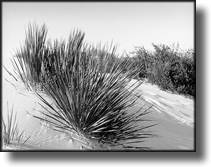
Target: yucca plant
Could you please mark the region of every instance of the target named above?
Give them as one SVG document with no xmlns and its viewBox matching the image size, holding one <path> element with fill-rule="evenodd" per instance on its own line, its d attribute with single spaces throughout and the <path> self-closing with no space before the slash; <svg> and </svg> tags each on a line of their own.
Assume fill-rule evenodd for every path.
<svg viewBox="0 0 211 167">
<path fill-rule="evenodd" d="M 17 113 L 14 113 L 13 108 L 13 106 L 10 112 L 9 107 L 7 104 L 8 111 L 7 109 L 8 114 L 7 117 L 7 121 L 4 121 L 2 118 L 2 135 L 3 143 L 4 145 L 15 144 L 25 144 L 30 138 L 30 136 L 28 137 L 25 136 L 24 131 L 21 131 L 18 127 L 17 117 Z"/>
<path fill-rule="evenodd" d="M 133 96 L 134 90 L 142 83 L 137 83 L 129 86 L 130 78 L 134 78 L 137 74 L 131 71 L 129 71 L 123 74 L 120 67 L 124 66 L 126 68 L 131 69 L 129 62 L 125 61 L 124 64 L 118 61 L 118 59 L 111 65 L 109 60 L 115 53 L 115 49 L 105 52 L 100 52 L 103 65 L 97 63 L 95 58 L 100 53 L 90 48 L 85 47 L 82 42 L 83 38 L 82 34 L 77 33 L 72 37 L 76 42 L 68 42 L 73 44 L 72 49 L 72 65 L 61 75 L 56 75 L 56 77 L 50 85 L 44 86 L 44 91 L 53 101 L 53 105 L 38 93 L 38 95 L 44 103 L 43 107 L 45 110 L 44 114 L 45 118 L 34 116 L 53 125 L 54 129 L 60 131 L 69 133 L 73 131 L 81 137 L 85 141 L 91 144 L 91 147 L 98 149 L 100 145 L 105 145 L 109 148 L 133 148 L 146 149 L 146 147 L 137 146 L 133 147 L 132 143 L 141 143 L 145 138 L 152 137 L 152 134 L 145 131 L 148 128 L 154 125 L 147 125 L 140 126 L 138 122 L 144 122 L 143 116 L 149 113 L 148 109 L 145 111 L 139 110 L 135 112 L 129 110 L 133 110 L 137 97 Z M 74 38 L 80 38 L 77 40 Z"/>
<path fill-rule="evenodd" d="M 77 134 L 78 138 L 83 144 L 83 148 L 94 149 L 101 149 L 105 147 L 107 149 L 148 149 L 137 144 L 142 143 L 144 139 L 154 136 L 146 130 L 155 124 L 145 124 L 146 120 L 144 116 L 150 112 L 141 108 L 134 112 L 137 97 L 133 94 L 136 88 L 140 86 L 141 82 L 137 82 L 134 84 L 129 84 L 131 79 L 137 76 L 136 70 L 132 70 L 132 64 L 128 61 L 121 62 L 120 59 L 114 59 L 115 55 L 115 47 L 109 50 L 90 46 L 84 42 L 84 33 L 79 31 L 75 31 L 71 34 L 67 43 L 55 41 L 53 44 L 44 45 L 45 34 L 43 29 L 40 31 L 36 30 L 29 38 L 31 42 L 26 42 L 25 51 L 21 52 L 14 63 L 16 71 L 26 86 L 32 88 L 41 99 L 43 108 L 42 112 L 43 116 L 33 116 L 52 125 L 53 129 L 63 132 Z M 35 89 L 34 84 L 42 84 L 42 92 L 48 96 L 51 101 Z M 36 40 L 42 35 L 42 40 Z M 31 49 L 33 53 L 25 52 Z M 47 64 L 47 70 L 42 67 Z M 52 55 L 54 60 L 49 60 Z M 50 62 L 45 63 L 45 59 Z M 31 46 L 27 43 L 33 43 Z M 126 69 L 123 73 L 122 69 Z"/>
</svg>

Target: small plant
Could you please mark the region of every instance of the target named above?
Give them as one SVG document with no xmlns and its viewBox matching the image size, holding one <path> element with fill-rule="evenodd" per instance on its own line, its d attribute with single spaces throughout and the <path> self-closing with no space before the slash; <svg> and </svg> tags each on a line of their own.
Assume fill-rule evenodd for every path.
<svg viewBox="0 0 211 167">
<path fill-rule="evenodd" d="M 30 137 L 25 137 L 24 132 L 25 131 L 20 131 L 18 127 L 17 116 L 16 112 L 14 115 L 13 106 L 10 112 L 8 108 L 7 122 L 2 119 L 2 135 L 3 143 L 4 145 L 15 144 L 24 144 L 28 141 Z"/>
</svg>

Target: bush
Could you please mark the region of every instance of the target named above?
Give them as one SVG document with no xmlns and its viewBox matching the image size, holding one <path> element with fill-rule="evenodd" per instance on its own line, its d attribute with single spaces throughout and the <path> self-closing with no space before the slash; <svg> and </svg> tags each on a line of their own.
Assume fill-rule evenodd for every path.
<svg viewBox="0 0 211 167">
<path fill-rule="evenodd" d="M 194 96 L 195 94 L 195 79 L 194 58 L 193 60 L 194 53 L 190 50 L 186 52 L 179 52 L 178 49 L 171 48 L 170 46 L 164 45 L 157 45 L 153 44 L 155 51 L 150 53 L 143 48 L 138 48 L 132 53 L 136 59 L 140 62 L 136 67 L 137 71 L 140 71 L 140 78 L 148 78 L 148 81 L 161 87 L 161 89 L 168 90 L 182 94 Z M 145 66 L 140 66 L 143 65 Z"/>
<path fill-rule="evenodd" d="M 132 111 L 137 99 L 133 94 L 134 90 L 142 83 L 139 82 L 129 86 L 130 78 L 137 77 L 137 72 L 132 70 L 132 64 L 128 61 L 121 62 L 115 55 L 115 48 L 108 50 L 99 48 L 95 48 L 84 43 L 84 32 L 76 31 L 71 34 L 67 43 L 57 41 L 52 44 L 45 45 L 44 39 L 36 41 L 41 35 L 48 31 L 44 28 L 40 30 L 36 27 L 31 36 L 31 27 L 29 30 L 31 38 L 26 43 L 15 62 L 16 71 L 26 86 L 33 89 L 43 102 L 44 111 L 42 111 L 43 117 L 33 116 L 52 125 L 55 130 L 70 133 L 74 132 L 86 143 L 91 143 L 90 148 L 98 149 L 103 144 L 106 148 L 143 149 L 147 149 L 146 147 L 138 146 L 134 146 L 133 143 L 140 143 L 147 138 L 152 137 L 152 134 L 146 131 L 150 127 L 155 124 L 145 124 L 144 116 L 150 112 L 147 110 L 140 109 L 136 112 Z M 53 102 L 53 104 L 49 101 L 40 93 L 34 89 L 35 85 L 42 85 L 42 90 Z M 32 50 L 32 52 L 27 52 L 27 50 Z M 38 44 L 41 40 L 42 44 Z M 32 45 L 27 44 L 32 42 Z M 122 69 L 125 69 L 124 73 Z"/>
</svg>

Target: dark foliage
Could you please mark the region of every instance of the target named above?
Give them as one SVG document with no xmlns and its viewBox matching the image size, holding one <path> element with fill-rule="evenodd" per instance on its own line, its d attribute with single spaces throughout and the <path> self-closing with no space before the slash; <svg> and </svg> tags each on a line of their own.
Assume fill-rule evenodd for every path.
<svg viewBox="0 0 211 167">
<path fill-rule="evenodd" d="M 44 25 L 40 30 L 37 26 L 30 26 L 28 32 L 25 44 L 17 54 L 14 60 L 15 69 L 18 75 L 28 88 L 35 91 L 42 101 L 44 110 L 42 111 L 43 117 L 34 116 L 42 121 L 46 121 L 53 126 L 55 130 L 68 133 L 73 132 L 89 143 L 91 143 L 91 148 L 95 148 L 95 145 L 102 144 L 112 148 L 137 149 L 147 149 L 146 147 L 138 146 L 133 146 L 133 143 L 140 143 L 153 135 L 146 130 L 155 124 L 145 124 L 146 120 L 144 116 L 149 113 L 149 110 L 138 109 L 135 113 L 133 108 L 136 103 L 137 97 L 133 95 L 134 90 L 142 83 L 140 82 L 128 86 L 131 78 L 137 78 L 137 70 L 133 68 L 133 64 L 126 60 L 122 61 L 115 56 L 115 48 L 108 49 L 104 48 L 97 48 L 90 46 L 84 42 L 84 33 L 75 30 L 70 36 L 68 42 L 62 41 L 55 41 L 51 44 L 50 40 L 47 45 L 45 41 L 47 31 Z M 52 101 L 48 101 L 37 89 L 38 86 L 42 87 L 42 92 L 46 94 Z"/>
<path fill-rule="evenodd" d="M 139 78 L 147 78 L 150 83 L 156 84 L 165 90 L 168 90 L 182 94 L 194 96 L 195 94 L 195 78 L 194 57 L 194 52 L 190 50 L 185 52 L 185 51 L 182 52 L 168 46 L 164 45 L 157 45 L 153 44 L 155 51 L 150 53 L 143 48 L 137 48 L 132 54 L 135 56 L 131 59 L 137 59 L 136 64 L 134 64 L 139 72 Z"/>
</svg>

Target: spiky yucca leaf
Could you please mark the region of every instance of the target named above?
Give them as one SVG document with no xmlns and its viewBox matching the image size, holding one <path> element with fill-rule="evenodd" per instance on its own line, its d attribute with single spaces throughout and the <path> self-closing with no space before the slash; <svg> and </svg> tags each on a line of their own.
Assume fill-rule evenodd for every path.
<svg viewBox="0 0 211 167">
<path fill-rule="evenodd" d="M 41 70 L 43 63 L 44 56 L 48 50 L 47 49 L 45 43 L 46 43 L 47 29 L 45 25 L 43 25 L 40 29 L 37 25 L 33 24 L 35 25 L 30 24 L 26 33 L 26 37 L 24 45 L 18 50 L 17 51 L 15 56 L 12 60 L 12 62 L 16 76 L 18 76 L 21 80 L 26 86 L 29 89 L 37 84 L 41 82 L 42 71 Z"/>
</svg>

